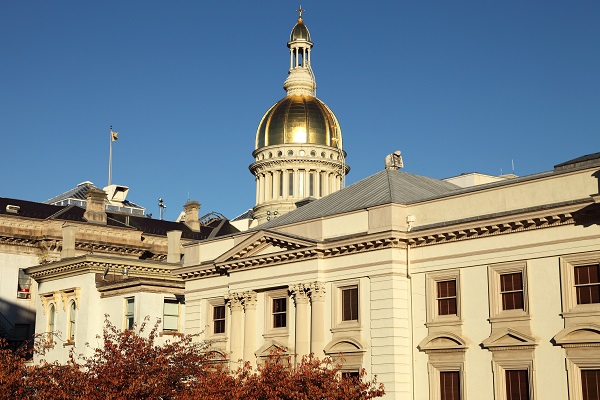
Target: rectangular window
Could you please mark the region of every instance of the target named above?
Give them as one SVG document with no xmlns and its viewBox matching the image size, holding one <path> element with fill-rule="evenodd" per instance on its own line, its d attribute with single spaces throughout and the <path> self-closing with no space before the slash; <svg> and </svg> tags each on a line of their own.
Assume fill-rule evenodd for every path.
<svg viewBox="0 0 600 400">
<path fill-rule="evenodd" d="M 226 310 L 224 305 L 213 306 L 213 334 L 225 334 L 225 314 Z"/>
<path fill-rule="evenodd" d="M 524 306 L 523 299 L 523 281 L 521 272 L 505 274 L 500 275 L 500 279 L 502 303 L 502 310 L 522 310 Z"/>
<path fill-rule="evenodd" d="M 298 190 L 299 196 L 300 198 L 304 197 L 305 176 L 305 172 L 303 171 L 299 171 L 299 183 Z"/>
<path fill-rule="evenodd" d="M 293 196 L 294 180 L 294 175 L 293 171 L 288 171 L 288 196 Z"/>
<path fill-rule="evenodd" d="M 287 298 L 273 298 L 272 301 L 273 328 L 285 328 L 287 325 Z"/>
<path fill-rule="evenodd" d="M 277 174 L 278 174 L 279 188 L 279 197 L 283 197 L 283 174 L 280 170 Z"/>
<path fill-rule="evenodd" d="M 460 400 L 460 371 L 442 371 L 439 373 L 440 379 L 440 400 Z"/>
<path fill-rule="evenodd" d="M 178 300 L 174 299 L 164 299 L 163 320 L 163 331 L 178 331 L 179 319 L 179 304 Z"/>
<path fill-rule="evenodd" d="M 314 190 L 315 178 L 315 174 L 314 172 L 310 172 L 309 175 L 309 193 L 308 195 L 312 197 L 313 195 L 314 197 Z"/>
<path fill-rule="evenodd" d="M 581 370 L 582 394 L 584 400 L 600 400 L 600 370 L 596 369 L 597 370 Z"/>
<path fill-rule="evenodd" d="M 133 329 L 134 323 L 135 322 L 134 315 L 134 311 L 135 299 L 133 298 L 127 298 L 126 301 L 125 322 L 125 329 L 129 330 Z"/>
<path fill-rule="evenodd" d="M 17 298 L 24 299 L 29 299 L 31 295 L 30 293 L 31 279 L 25 272 L 24 269 L 19 269 L 18 277 Z"/>
<path fill-rule="evenodd" d="M 576 293 L 577 304 L 593 304 L 600 303 L 600 265 L 596 264 L 597 265 L 586 265 L 574 267 L 574 278 Z"/>
<path fill-rule="evenodd" d="M 358 296 L 358 287 L 354 287 L 350 288 L 342 288 L 342 321 L 358 321 L 358 303 L 359 305 Z"/>
<path fill-rule="evenodd" d="M 506 394 L 506 400 L 529 400 L 529 383 L 528 370 L 505 370 Z"/>
<path fill-rule="evenodd" d="M 457 315 L 457 305 L 456 284 L 456 280 L 449 280 L 447 281 L 441 281 L 437 282 L 437 293 L 438 315 Z"/>
</svg>

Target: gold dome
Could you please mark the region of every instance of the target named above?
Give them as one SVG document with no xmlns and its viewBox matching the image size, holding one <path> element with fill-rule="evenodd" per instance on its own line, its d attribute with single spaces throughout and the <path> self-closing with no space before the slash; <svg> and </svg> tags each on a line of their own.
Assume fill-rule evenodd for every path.
<svg viewBox="0 0 600 400">
<path fill-rule="evenodd" d="M 307 28 L 304 24 L 302 18 L 299 18 L 297 23 L 294 27 L 290 35 L 290 42 L 292 42 L 298 40 L 303 40 L 309 42 L 310 42 L 310 34 Z"/>
<path fill-rule="evenodd" d="M 333 113 L 324 103 L 314 96 L 298 95 L 292 95 L 284 98 L 271 107 L 264 115 L 259 125 L 256 136 L 256 149 L 267 146 L 287 144 L 312 144 L 329 146 L 341 148 L 341 131 L 337 119 Z"/>
</svg>

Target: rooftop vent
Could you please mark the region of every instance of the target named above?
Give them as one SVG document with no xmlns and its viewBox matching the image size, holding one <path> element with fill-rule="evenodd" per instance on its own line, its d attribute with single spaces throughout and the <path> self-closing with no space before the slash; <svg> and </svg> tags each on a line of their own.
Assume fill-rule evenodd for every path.
<svg viewBox="0 0 600 400">
<path fill-rule="evenodd" d="M 19 212 L 20 208 L 20 206 L 14 205 L 10 205 L 10 204 L 6 206 L 6 212 L 9 213 L 16 214 Z"/>
</svg>

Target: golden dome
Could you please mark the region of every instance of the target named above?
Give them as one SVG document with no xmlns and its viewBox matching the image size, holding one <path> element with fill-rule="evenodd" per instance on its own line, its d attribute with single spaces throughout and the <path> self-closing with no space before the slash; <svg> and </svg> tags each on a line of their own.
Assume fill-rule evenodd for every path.
<svg viewBox="0 0 600 400">
<path fill-rule="evenodd" d="M 286 144 L 312 144 L 329 146 L 341 148 L 341 131 L 337 119 L 333 113 L 324 103 L 314 96 L 300 95 L 292 95 L 284 98 L 271 107 L 264 115 L 259 125 L 256 136 L 256 149 L 268 146 Z"/>
<path fill-rule="evenodd" d="M 302 18 L 299 18 L 297 23 L 294 27 L 290 35 L 290 42 L 292 42 L 298 40 L 302 40 L 310 42 L 310 34 L 307 28 L 304 24 Z"/>
</svg>

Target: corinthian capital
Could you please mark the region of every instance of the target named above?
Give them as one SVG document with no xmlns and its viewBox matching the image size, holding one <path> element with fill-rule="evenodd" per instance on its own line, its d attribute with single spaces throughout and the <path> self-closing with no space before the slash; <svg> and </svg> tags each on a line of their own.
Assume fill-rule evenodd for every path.
<svg viewBox="0 0 600 400">
<path fill-rule="evenodd" d="M 289 286 L 289 290 L 293 299 L 295 304 L 304 303 L 308 303 L 309 299 L 309 291 L 310 287 L 306 284 L 295 284 Z"/>
<path fill-rule="evenodd" d="M 324 301 L 325 299 L 325 294 L 326 292 L 324 283 L 315 281 L 309 284 L 311 301 L 313 302 L 318 301 Z"/>
</svg>

